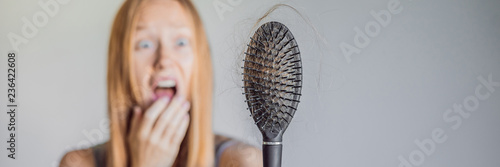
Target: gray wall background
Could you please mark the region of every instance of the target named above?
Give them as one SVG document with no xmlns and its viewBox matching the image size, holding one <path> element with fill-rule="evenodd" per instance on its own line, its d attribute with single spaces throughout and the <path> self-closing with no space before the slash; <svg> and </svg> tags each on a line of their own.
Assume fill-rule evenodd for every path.
<svg viewBox="0 0 500 167">
<path fill-rule="evenodd" d="M 476 166 L 489 167 L 500 167 L 500 86 L 493 86 L 490 92 L 478 78 L 491 79 L 495 82 L 500 81 L 500 1 L 490 0 L 469 1 L 465 0 L 400 0 L 401 12 L 392 15 L 390 23 L 370 38 L 370 43 L 347 60 L 338 46 L 343 42 L 353 45 L 356 34 L 355 26 L 365 32 L 365 26 L 376 22 L 370 11 L 388 10 L 389 0 L 323 1 L 207 0 L 195 0 L 204 21 L 212 50 L 215 78 L 214 131 L 237 138 L 257 146 L 261 144 L 261 136 L 251 119 L 243 101 L 239 71 L 241 52 L 254 30 L 251 26 L 274 4 L 285 3 L 295 7 L 304 18 L 289 8 L 279 8 L 264 21 L 276 20 L 282 22 L 290 28 L 297 40 L 302 54 L 304 73 L 303 95 L 296 115 L 284 136 L 283 166 L 400 166 L 402 157 L 413 166 L 441 167 L 445 166 L 466 167 Z M 37 1 L 21 0 L 12 1 L 0 0 L 0 25 L 1 83 L 0 97 L 2 112 L 0 119 L 1 148 L 0 166 L 56 166 L 65 151 L 81 148 L 107 140 L 105 79 L 107 45 L 112 21 L 122 1 L 72 0 L 65 4 L 59 4 L 59 8 L 27 43 L 19 46 L 18 87 L 19 111 L 17 117 L 17 134 L 18 138 L 16 160 L 7 159 L 7 149 L 6 79 L 6 54 L 12 47 L 7 37 L 10 32 L 21 35 L 24 17 L 31 21 L 35 13 L 44 11 Z M 430 141 L 440 131 L 442 136 L 439 143 L 434 139 L 434 148 L 426 152 L 415 143 Z M 453 111 L 454 105 L 468 106 L 464 110 L 468 115 L 464 117 Z M 478 99 L 474 94 L 478 86 L 482 95 L 488 93 L 490 97 Z M 226 11 L 216 8 L 214 4 L 225 6 Z M 462 121 L 457 125 L 457 118 Z"/>
</svg>

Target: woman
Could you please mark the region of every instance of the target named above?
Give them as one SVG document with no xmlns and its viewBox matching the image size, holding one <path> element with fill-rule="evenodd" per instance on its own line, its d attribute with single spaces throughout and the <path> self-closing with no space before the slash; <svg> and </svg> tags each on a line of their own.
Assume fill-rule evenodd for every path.
<svg viewBox="0 0 500 167">
<path fill-rule="evenodd" d="M 110 121 L 110 141 L 87 149 L 72 151 L 66 154 L 61 161 L 61 166 L 105 166 L 122 167 L 129 166 L 136 167 L 193 166 L 197 167 L 214 166 L 261 166 L 262 162 L 260 150 L 256 148 L 234 140 L 213 134 L 211 125 L 212 91 L 212 71 L 208 45 L 200 17 L 192 3 L 188 0 L 126 0 L 116 16 L 111 33 L 108 57 L 108 113 Z"/>
</svg>

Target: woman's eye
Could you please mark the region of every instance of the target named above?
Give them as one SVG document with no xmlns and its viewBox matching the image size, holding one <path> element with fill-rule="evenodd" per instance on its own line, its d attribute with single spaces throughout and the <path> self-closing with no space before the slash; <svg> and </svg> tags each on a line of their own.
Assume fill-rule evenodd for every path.
<svg viewBox="0 0 500 167">
<path fill-rule="evenodd" d="M 185 38 L 179 38 L 178 40 L 177 38 L 176 45 L 180 47 L 187 46 L 189 43 L 187 39 Z"/>
<path fill-rule="evenodd" d="M 153 42 L 148 40 L 142 40 L 138 43 L 138 47 L 141 49 L 148 49 L 153 48 Z"/>
</svg>

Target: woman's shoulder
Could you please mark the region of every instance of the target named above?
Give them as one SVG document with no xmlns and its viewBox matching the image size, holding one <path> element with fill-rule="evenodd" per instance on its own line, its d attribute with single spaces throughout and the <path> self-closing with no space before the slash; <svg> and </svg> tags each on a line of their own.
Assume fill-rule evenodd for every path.
<svg viewBox="0 0 500 167">
<path fill-rule="evenodd" d="M 93 167 L 95 166 L 94 159 L 93 155 L 92 148 L 86 148 L 88 149 L 83 149 L 70 151 L 65 154 L 61 160 L 59 167 L 72 167 L 76 166 L 83 167 Z"/>
<path fill-rule="evenodd" d="M 106 148 L 105 146 L 107 142 L 105 142 L 100 144 L 93 146 L 89 148 L 70 151 L 65 154 L 61 160 L 60 165 L 60 167 L 71 167 L 75 166 L 82 167 L 95 167 L 97 163 L 98 164 L 102 164 L 97 166 L 105 166 L 105 164 Z"/>
<path fill-rule="evenodd" d="M 251 167 L 258 166 L 262 166 L 262 151 L 258 148 L 249 144 L 242 142 L 232 138 L 220 135 L 215 135 L 215 144 L 216 158 L 217 166 L 253 166 Z"/>
</svg>

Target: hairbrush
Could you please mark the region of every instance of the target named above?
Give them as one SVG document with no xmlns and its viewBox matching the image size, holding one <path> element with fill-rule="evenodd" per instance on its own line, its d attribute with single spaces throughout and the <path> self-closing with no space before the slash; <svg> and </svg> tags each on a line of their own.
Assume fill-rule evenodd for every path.
<svg viewBox="0 0 500 167">
<path fill-rule="evenodd" d="M 293 117 L 297 108 L 301 94 L 302 82 L 302 67 L 300 53 L 297 43 L 294 37 L 287 27 L 281 23 L 273 21 L 261 25 L 250 39 L 245 55 L 243 71 L 243 87 L 247 105 L 252 117 L 263 136 L 263 159 L 264 167 L 277 167 L 281 166 L 282 147 L 282 137 Z"/>
</svg>

